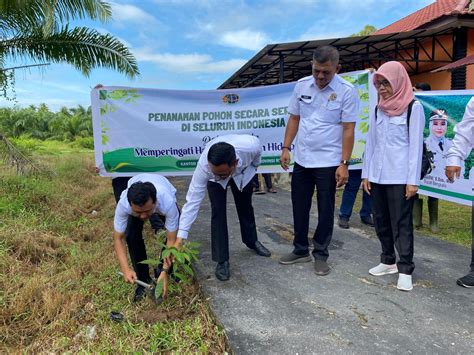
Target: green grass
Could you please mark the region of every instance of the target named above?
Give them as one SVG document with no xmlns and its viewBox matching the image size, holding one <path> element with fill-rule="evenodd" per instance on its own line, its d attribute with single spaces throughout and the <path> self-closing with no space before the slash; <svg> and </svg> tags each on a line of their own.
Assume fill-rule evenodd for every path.
<svg viewBox="0 0 474 355">
<path fill-rule="evenodd" d="M 420 197 L 424 200 L 423 213 L 423 224 L 422 228 L 416 230 L 416 233 L 441 239 L 457 244 L 470 247 L 472 242 L 471 231 L 471 207 L 457 204 L 447 201 L 439 200 L 439 220 L 438 225 L 441 230 L 437 233 L 433 233 L 429 228 L 429 218 L 427 206 L 427 197 L 420 195 Z M 352 219 L 358 218 L 358 213 L 361 207 L 362 197 L 362 191 L 359 190 L 353 210 Z M 336 207 L 340 207 L 343 190 L 337 190 L 336 197 Z"/>
<path fill-rule="evenodd" d="M 95 175 L 92 151 L 59 142 L 37 141 L 29 139 L 21 142 L 34 158 L 49 166 L 52 174 L 41 176 L 15 176 L 11 171 L 3 170 L 0 182 L 0 309 L 0 352 L 104 352 L 225 352 L 227 348 L 225 335 L 214 319 L 196 284 L 185 285 L 159 307 L 146 300 L 138 305 L 130 303 L 135 287 L 126 283 L 117 275 L 118 267 L 112 244 L 112 223 L 115 204 L 109 180 Z M 159 246 L 148 225 L 144 234 L 150 256 L 157 255 Z M 119 324 L 110 320 L 110 311 L 118 311 L 124 314 L 126 320 Z M 90 339 L 85 335 L 90 327 L 95 327 L 96 335 Z M 91 214 L 92 210 L 98 211 L 96 215 Z"/>
</svg>

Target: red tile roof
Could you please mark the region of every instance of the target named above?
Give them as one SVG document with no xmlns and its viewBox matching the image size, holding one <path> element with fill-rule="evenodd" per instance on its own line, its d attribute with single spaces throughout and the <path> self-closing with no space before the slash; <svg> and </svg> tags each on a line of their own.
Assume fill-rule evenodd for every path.
<svg viewBox="0 0 474 355">
<path fill-rule="evenodd" d="M 456 68 L 468 65 L 470 65 L 474 64 L 474 54 L 465 57 L 457 61 L 451 63 L 439 68 L 432 71 L 431 72 L 433 73 L 441 71 L 450 70 L 456 69 Z"/>
<path fill-rule="evenodd" d="M 437 0 L 437 1 L 393 23 L 388 26 L 373 33 L 373 35 L 395 33 L 413 30 L 421 27 L 426 24 L 443 16 L 472 13 L 466 8 L 470 1 L 468 0 Z"/>
</svg>

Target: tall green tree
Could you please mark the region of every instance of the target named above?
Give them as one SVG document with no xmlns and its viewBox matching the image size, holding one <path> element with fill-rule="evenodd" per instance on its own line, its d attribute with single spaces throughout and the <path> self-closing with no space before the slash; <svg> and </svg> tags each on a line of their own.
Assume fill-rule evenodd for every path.
<svg viewBox="0 0 474 355">
<path fill-rule="evenodd" d="M 88 18 L 104 22 L 111 19 L 112 14 L 110 5 L 102 0 L 0 0 L 0 94 L 9 99 L 9 89 L 14 89 L 14 76 L 17 69 L 27 66 L 39 66 L 51 63 L 68 63 L 80 71 L 87 77 L 92 69 L 101 67 L 115 70 L 131 78 L 140 75 L 136 60 L 127 47 L 111 34 L 101 34 L 97 30 L 81 26 L 73 27 L 69 26 L 70 21 Z M 4 135 L 0 131 L 0 156 L 7 156 L 9 162 L 26 161 L 14 156 L 21 153 L 15 151 Z M 80 118 L 75 118 L 69 124 L 71 134 L 85 131 L 79 125 Z M 28 120 L 22 118 L 22 124 L 16 125 L 14 133 L 18 134 L 25 129 L 24 123 Z M 6 67 L 7 63 L 20 63 Z M 17 171 L 25 171 L 25 169 L 17 167 Z"/>
<path fill-rule="evenodd" d="M 14 65 L 9 68 L 5 67 L 8 60 L 15 63 L 32 63 L 38 65 L 49 63 L 69 63 L 88 77 L 92 69 L 100 67 L 113 69 L 131 78 L 137 76 L 139 72 L 136 60 L 126 46 L 113 36 L 109 34 L 101 34 L 97 30 L 79 26 L 70 28 L 69 21 L 88 18 L 104 22 L 110 20 L 112 15 L 110 5 L 103 0 L 0 0 L 0 85 L 3 89 L 3 95 L 7 97 L 7 87 L 12 85 L 15 69 L 22 67 Z"/>
<path fill-rule="evenodd" d="M 376 31 L 377 31 L 377 28 L 371 25 L 367 24 L 368 25 L 365 25 L 363 29 L 360 31 L 351 35 L 351 37 L 364 36 L 370 35 Z"/>
</svg>

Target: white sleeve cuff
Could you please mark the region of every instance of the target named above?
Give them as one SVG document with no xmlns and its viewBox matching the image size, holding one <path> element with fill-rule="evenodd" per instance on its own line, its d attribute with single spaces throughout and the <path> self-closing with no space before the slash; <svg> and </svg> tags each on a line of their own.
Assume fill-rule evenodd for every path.
<svg viewBox="0 0 474 355">
<path fill-rule="evenodd" d="M 446 159 L 446 166 L 454 166 L 461 167 L 462 163 L 462 159 L 457 156 L 451 156 Z"/>
<path fill-rule="evenodd" d="M 188 231 L 180 230 L 178 230 L 177 237 L 183 239 L 187 239 L 188 237 Z"/>
</svg>

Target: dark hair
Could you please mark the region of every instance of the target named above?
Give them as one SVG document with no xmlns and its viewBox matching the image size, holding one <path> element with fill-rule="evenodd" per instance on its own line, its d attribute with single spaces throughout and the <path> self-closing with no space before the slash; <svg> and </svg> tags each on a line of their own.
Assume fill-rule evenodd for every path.
<svg viewBox="0 0 474 355">
<path fill-rule="evenodd" d="M 153 203 L 156 203 L 156 189 L 154 185 L 150 182 L 143 182 L 139 181 L 132 184 L 128 189 L 127 194 L 127 198 L 130 204 L 133 204 L 141 207 L 146 204 L 151 197 Z"/>
<path fill-rule="evenodd" d="M 235 159 L 236 159 L 236 155 L 234 147 L 228 143 L 224 142 L 219 142 L 212 145 L 209 149 L 207 159 L 212 165 L 217 166 L 224 164 L 231 166 Z"/>
<path fill-rule="evenodd" d="M 415 88 L 418 90 L 427 91 L 431 91 L 431 87 L 429 83 L 423 82 L 421 83 L 417 83 L 415 84 Z"/>
<path fill-rule="evenodd" d="M 322 46 L 315 49 L 313 53 L 313 60 L 314 60 L 319 63 L 324 63 L 328 61 L 336 65 L 339 64 L 339 53 L 338 51 L 335 47 L 328 45 L 324 46 Z"/>
</svg>

